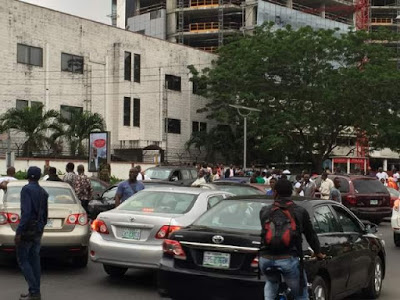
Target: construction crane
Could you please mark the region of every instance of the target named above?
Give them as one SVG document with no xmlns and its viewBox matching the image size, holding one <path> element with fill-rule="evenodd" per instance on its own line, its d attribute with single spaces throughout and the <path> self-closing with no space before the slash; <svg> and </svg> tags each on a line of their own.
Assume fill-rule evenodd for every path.
<svg viewBox="0 0 400 300">
<path fill-rule="evenodd" d="M 342 15 L 346 15 L 354 13 L 356 14 L 355 22 L 355 26 L 357 30 L 367 30 L 369 26 L 369 9 L 370 5 L 369 0 L 356 0 L 353 5 L 346 5 L 328 6 L 324 7 L 324 6 L 317 8 L 313 8 L 302 10 L 303 12 L 308 13 L 315 14 L 325 12 L 332 12 L 337 13 L 338 16 Z"/>
</svg>

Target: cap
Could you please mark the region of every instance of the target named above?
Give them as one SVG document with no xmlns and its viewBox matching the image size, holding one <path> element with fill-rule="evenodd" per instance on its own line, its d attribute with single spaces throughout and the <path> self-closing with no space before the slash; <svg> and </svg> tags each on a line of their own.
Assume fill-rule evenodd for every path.
<svg viewBox="0 0 400 300">
<path fill-rule="evenodd" d="M 286 169 L 287 170 L 285 170 L 281 173 L 285 175 L 289 175 L 292 173 L 290 171 Z"/>
<path fill-rule="evenodd" d="M 33 166 L 31 168 L 30 166 L 27 172 L 27 179 L 38 180 L 40 179 L 41 175 L 41 169 L 39 167 Z"/>
</svg>

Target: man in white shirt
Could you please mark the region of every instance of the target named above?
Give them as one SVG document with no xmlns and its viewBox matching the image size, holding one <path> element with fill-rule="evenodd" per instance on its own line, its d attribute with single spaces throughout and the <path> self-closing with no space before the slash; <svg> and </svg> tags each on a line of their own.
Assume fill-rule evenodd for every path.
<svg viewBox="0 0 400 300">
<path fill-rule="evenodd" d="M 294 186 L 296 188 L 294 189 L 295 195 L 304 197 L 304 191 L 300 189 L 302 184 L 301 179 L 302 181 L 302 179 L 301 175 L 297 174 L 299 175 L 296 175 L 296 182 Z"/>
<path fill-rule="evenodd" d="M 1 177 L 0 178 L 0 185 L 4 186 L 3 182 L 7 182 L 7 183 L 11 181 L 18 180 L 15 177 L 15 168 L 13 167 L 9 167 L 7 170 L 7 176 Z"/>
<path fill-rule="evenodd" d="M 396 183 L 398 184 L 399 183 L 399 179 L 400 175 L 397 169 L 395 167 L 393 170 L 393 178 L 394 178 Z"/>
<path fill-rule="evenodd" d="M 148 176 L 144 174 L 144 171 L 143 173 L 140 165 L 139 165 L 137 166 L 136 167 L 137 171 L 138 169 L 137 181 L 150 180 Z"/>
<path fill-rule="evenodd" d="M 332 180 L 328 178 L 328 174 L 326 172 L 321 175 L 321 183 L 319 189 L 319 190 L 321 194 L 321 199 L 328 200 L 329 200 L 330 195 L 331 191 L 334 187 L 334 184 Z"/>
<path fill-rule="evenodd" d="M 201 185 L 201 184 L 205 184 L 206 182 L 205 178 L 204 177 L 205 173 L 203 169 L 200 169 L 198 173 L 198 178 L 190 185 L 193 187 L 197 187 Z"/>
<path fill-rule="evenodd" d="M 382 167 L 381 166 L 378 170 L 378 174 L 377 172 L 376 176 L 378 180 L 384 179 L 386 182 L 388 179 L 388 174 L 385 172 L 384 172 Z"/>
</svg>

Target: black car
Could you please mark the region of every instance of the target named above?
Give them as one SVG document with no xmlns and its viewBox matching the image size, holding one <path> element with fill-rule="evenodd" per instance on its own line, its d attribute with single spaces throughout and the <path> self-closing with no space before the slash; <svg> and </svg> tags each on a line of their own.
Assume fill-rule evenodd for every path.
<svg viewBox="0 0 400 300">
<path fill-rule="evenodd" d="M 186 186 L 190 186 L 197 178 L 197 169 L 195 168 L 183 166 L 158 166 L 156 167 L 152 167 L 145 170 L 145 175 L 152 180 L 165 181 L 174 182 Z"/>
<path fill-rule="evenodd" d="M 264 299 L 263 294 L 265 279 L 258 277 L 258 250 L 260 243 L 260 228 L 259 213 L 262 207 L 272 203 L 272 199 L 262 196 L 235 197 L 222 201 L 203 215 L 189 227 L 175 232 L 163 243 L 164 254 L 160 262 L 159 277 L 159 294 L 175 299 Z M 339 299 L 361 291 L 367 298 L 373 299 L 379 296 L 385 274 L 386 256 L 383 241 L 373 234 L 376 230 L 376 224 L 363 224 L 355 215 L 342 205 L 328 200 L 299 200 L 294 201 L 309 212 L 322 247 L 322 252 L 332 257 L 328 260 L 310 260 L 305 262 L 305 268 L 312 292 L 318 291 L 318 295 L 313 299 Z M 308 245 L 304 241 L 303 248 L 306 253 Z"/>
<path fill-rule="evenodd" d="M 90 201 L 88 206 L 89 216 L 93 221 L 98 216 L 102 212 L 110 210 L 115 208 L 115 201 L 114 199 L 118 188 L 118 184 L 114 184 L 107 189 L 99 196 L 95 199 Z M 181 186 L 179 183 L 163 181 L 153 180 L 145 180 L 141 182 L 145 185 L 145 188 L 149 188 L 162 185 L 174 185 Z"/>
</svg>

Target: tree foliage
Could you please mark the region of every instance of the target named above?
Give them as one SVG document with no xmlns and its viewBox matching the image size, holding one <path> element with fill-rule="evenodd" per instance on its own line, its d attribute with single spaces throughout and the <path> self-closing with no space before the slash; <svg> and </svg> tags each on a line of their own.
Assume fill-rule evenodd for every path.
<svg viewBox="0 0 400 300">
<path fill-rule="evenodd" d="M 237 38 L 220 49 L 218 58 L 211 67 L 200 71 L 190 67 L 194 80 L 202 87 L 201 94 L 212 100 L 204 109 L 209 112 L 209 117 L 230 125 L 237 115 L 236 109 L 230 108 L 228 104 L 239 104 L 260 109 L 262 113 L 252 113 L 249 118 L 248 133 L 255 143 L 249 147 L 258 147 L 266 153 L 278 152 L 295 159 L 313 162 L 315 168 L 320 170 L 322 161 L 327 158 L 337 146 L 337 137 L 345 135 L 352 136 L 366 134 L 374 147 L 382 147 L 387 145 L 387 127 L 391 124 L 399 124 L 400 73 L 394 60 L 396 54 L 393 47 L 387 47 L 397 38 L 386 32 L 371 33 L 359 31 L 340 34 L 334 30 L 314 30 L 310 27 L 304 27 L 294 31 L 291 27 L 275 30 L 270 23 L 256 29 L 254 35 Z M 390 147 L 400 148 L 398 140 Z M 398 129 L 395 136 L 400 134 Z"/>
<path fill-rule="evenodd" d="M 54 120 L 58 117 L 59 113 L 54 110 L 49 110 L 43 113 L 43 105 L 34 105 L 34 106 L 21 109 L 15 109 L 17 108 L 9 109 L 7 112 L 0 116 L 0 127 L 2 131 L 9 130 L 14 130 L 25 135 L 25 141 L 23 147 L 23 156 L 32 156 L 32 152 L 42 149 L 47 140 L 47 131 L 53 129 L 54 125 Z"/>
</svg>

